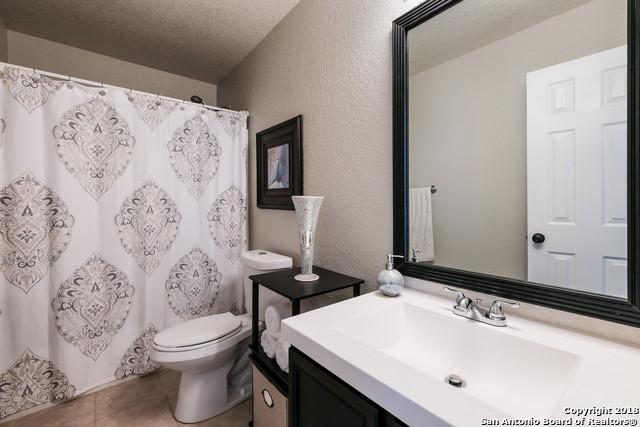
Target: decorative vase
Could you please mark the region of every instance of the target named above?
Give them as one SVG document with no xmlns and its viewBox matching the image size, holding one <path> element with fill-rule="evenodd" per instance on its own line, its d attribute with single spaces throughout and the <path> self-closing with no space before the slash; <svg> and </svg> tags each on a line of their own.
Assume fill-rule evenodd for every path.
<svg viewBox="0 0 640 427">
<path fill-rule="evenodd" d="M 320 208 L 322 204 L 324 197 L 320 196 L 292 196 L 293 203 L 295 208 L 298 225 L 301 253 L 301 273 L 293 277 L 298 281 L 306 282 L 318 280 L 319 276 L 312 271 L 313 262 L 314 240 L 315 232 Z"/>
</svg>

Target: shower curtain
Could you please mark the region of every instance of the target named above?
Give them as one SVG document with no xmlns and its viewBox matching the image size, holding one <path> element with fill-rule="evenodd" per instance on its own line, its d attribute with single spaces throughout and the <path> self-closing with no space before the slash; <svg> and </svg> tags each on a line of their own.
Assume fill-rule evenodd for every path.
<svg viewBox="0 0 640 427">
<path fill-rule="evenodd" d="M 207 314 L 243 311 L 241 253 L 246 247 L 247 112 L 217 111 L 148 94 L 107 87 L 91 87 L 70 81 L 60 81 L 31 70 L 5 65 L 0 67 L 0 419 L 48 402 L 62 401 L 107 382 L 149 372 L 157 368 L 149 358 L 149 346 L 158 330 Z"/>
</svg>

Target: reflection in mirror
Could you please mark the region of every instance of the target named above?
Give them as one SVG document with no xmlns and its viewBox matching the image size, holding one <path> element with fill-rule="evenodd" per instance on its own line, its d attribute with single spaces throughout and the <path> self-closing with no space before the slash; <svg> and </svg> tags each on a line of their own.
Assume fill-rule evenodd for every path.
<svg viewBox="0 0 640 427">
<path fill-rule="evenodd" d="M 627 93 L 626 0 L 466 0 L 409 31 L 409 258 L 419 262 L 625 298 L 627 294 L 627 120 L 626 103 Z"/>
</svg>

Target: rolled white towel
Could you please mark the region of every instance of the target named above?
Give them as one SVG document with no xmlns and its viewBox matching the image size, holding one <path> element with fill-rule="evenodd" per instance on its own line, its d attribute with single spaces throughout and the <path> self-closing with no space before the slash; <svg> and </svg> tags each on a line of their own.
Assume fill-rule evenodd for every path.
<svg viewBox="0 0 640 427">
<path fill-rule="evenodd" d="M 290 342 L 283 340 L 278 340 L 276 344 L 276 349 L 275 353 L 276 361 L 280 368 L 284 371 L 288 373 L 289 371 L 289 352 Z"/>
<path fill-rule="evenodd" d="M 291 306 L 289 302 L 283 302 L 279 303 L 272 304 L 266 307 L 265 312 L 265 321 L 266 329 L 273 334 L 279 334 L 281 326 L 281 321 L 291 316 Z"/>
<path fill-rule="evenodd" d="M 279 336 L 279 334 L 274 335 L 270 333 L 266 330 L 264 330 L 260 338 L 261 345 L 266 356 L 270 358 L 275 358 L 276 347 Z"/>
</svg>

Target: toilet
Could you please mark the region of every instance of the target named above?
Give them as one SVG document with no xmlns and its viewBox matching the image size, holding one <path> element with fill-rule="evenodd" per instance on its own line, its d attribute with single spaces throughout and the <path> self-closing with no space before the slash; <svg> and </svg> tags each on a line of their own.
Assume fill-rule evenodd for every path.
<svg viewBox="0 0 640 427">
<path fill-rule="evenodd" d="M 175 418 L 182 423 L 192 423 L 199 422 L 217 415 L 245 400 L 251 396 L 251 368 L 249 360 L 249 344 L 251 336 L 251 282 L 249 276 L 292 266 L 292 258 L 262 250 L 253 250 L 242 253 L 244 297 L 247 310 L 247 314 L 235 315 L 229 312 L 201 317 L 178 324 L 155 335 L 150 355 L 151 359 L 161 366 L 181 372 L 181 376 L 175 413 Z M 269 294 L 261 292 L 261 300 L 264 296 L 266 304 L 284 300 L 281 296 L 274 293 Z M 260 310 L 260 320 L 263 320 L 264 310 Z"/>
</svg>

